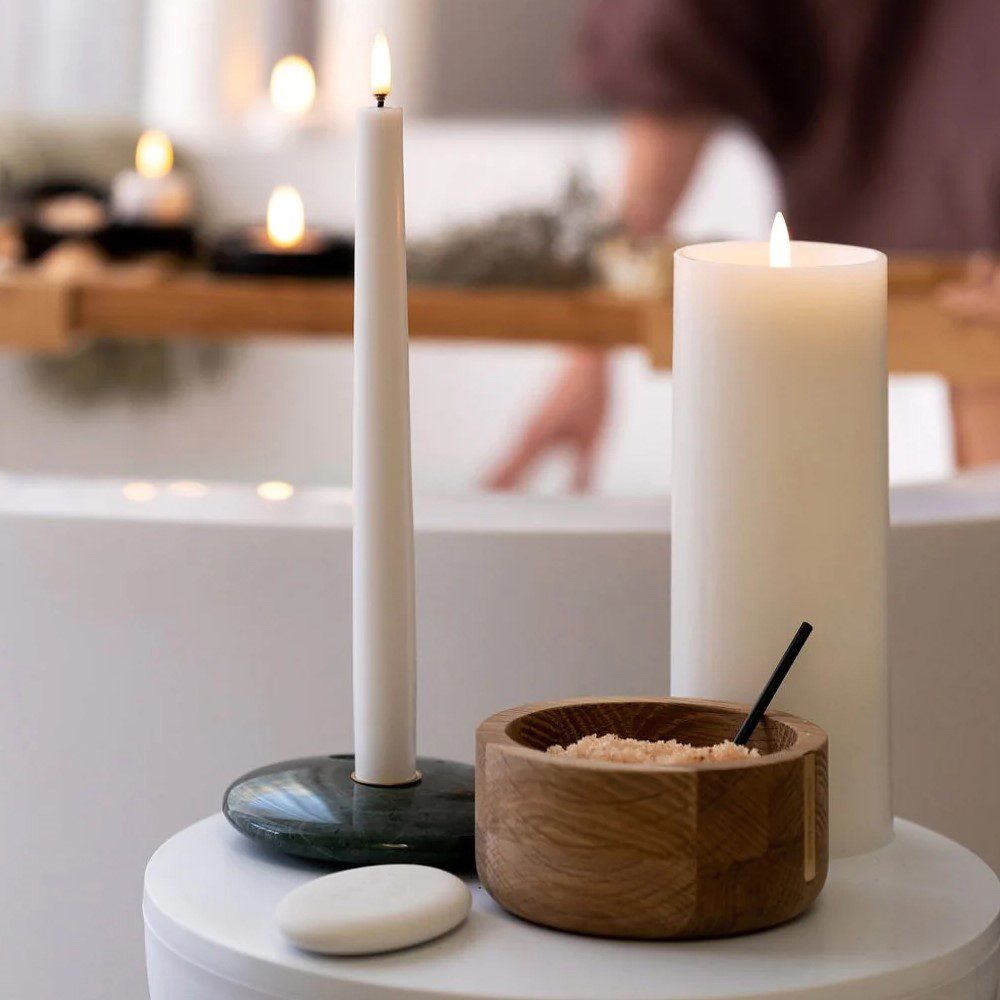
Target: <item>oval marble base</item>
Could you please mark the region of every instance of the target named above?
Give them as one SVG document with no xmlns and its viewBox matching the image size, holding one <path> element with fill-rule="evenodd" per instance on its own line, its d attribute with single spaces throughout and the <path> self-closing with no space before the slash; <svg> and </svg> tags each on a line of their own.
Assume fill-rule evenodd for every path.
<svg viewBox="0 0 1000 1000">
<path fill-rule="evenodd" d="M 460 872 L 474 871 L 474 768 L 470 765 L 429 758 L 418 758 L 417 765 L 423 780 L 411 786 L 378 787 L 359 784 L 351 778 L 355 758 L 347 754 L 299 759 L 270 765 L 242 776 L 224 792 L 223 813 L 237 830 L 263 845 L 289 855 L 321 861 L 337 867 L 398 863 L 423 864 Z"/>
</svg>

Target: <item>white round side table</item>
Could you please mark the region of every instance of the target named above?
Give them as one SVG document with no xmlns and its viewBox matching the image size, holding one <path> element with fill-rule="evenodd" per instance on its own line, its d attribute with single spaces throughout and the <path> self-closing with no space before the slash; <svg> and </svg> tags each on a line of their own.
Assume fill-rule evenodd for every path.
<svg viewBox="0 0 1000 1000">
<path fill-rule="evenodd" d="M 274 907 L 284 894 L 323 871 L 288 859 L 268 856 L 231 829 L 219 814 L 182 831 L 157 850 L 146 869 L 144 907 L 150 1000 L 396 1000 L 474 1000 L 720 1000 L 724 998 L 824 998 L 933 998 L 937 1000 L 995 1000 L 1000 969 L 1000 884 L 991 869 L 966 849 L 917 825 L 897 820 L 895 841 L 877 852 L 832 863 L 827 886 L 810 913 L 782 927 L 742 937 L 692 942 L 630 942 L 581 937 L 534 926 L 507 915 L 476 885 L 473 910 L 466 924 L 448 936 L 406 951 L 364 958 L 326 958 L 301 953 L 285 942 L 273 924 Z"/>
</svg>

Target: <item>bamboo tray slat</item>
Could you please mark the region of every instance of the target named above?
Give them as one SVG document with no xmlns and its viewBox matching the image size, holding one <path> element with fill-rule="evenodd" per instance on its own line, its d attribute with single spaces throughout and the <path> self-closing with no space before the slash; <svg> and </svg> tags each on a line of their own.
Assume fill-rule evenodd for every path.
<svg viewBox="0 0 1000 1000">
<path fill-rule="evenodd" d="M 183 272 L 142 279 L 114 274 L 58 284 L 27 272 L 15 272 L 0 279 L 0 347 L 43 353 L 65 350 L 78 337 L 243 339 L 249 337 L 348 336 L 353 326 L 353 288 L 349 282 L 227 278 Z M 411 285 L 409 297 L 410 334 L 414 337 L 610 347 L 631 345 L 645 348 L 654 366 L 669 367 L 671 360 L 671 304 L 668 298 L 632 299 L 601 290 L 480 289 Z M 944 313 L 934 302 L 933 289 L 962 273 L 960 261 L 912 259 L 892 262 L 889 277 L 889 366 L 896 372 L 937 372 L 954 381 L 1000 381 L 1000 330 L 961 322 Z"/>
</svg>

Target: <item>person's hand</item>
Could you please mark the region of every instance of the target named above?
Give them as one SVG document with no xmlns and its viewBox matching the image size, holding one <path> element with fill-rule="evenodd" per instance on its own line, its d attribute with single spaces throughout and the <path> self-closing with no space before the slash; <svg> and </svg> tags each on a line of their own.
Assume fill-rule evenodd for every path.
<svg viewBox="0 0 1000 1000">
<path fill-rule="evenodd" d="M 602 350 L 580 348 L 572 351 L 565 367 L 549 394 L 502 460 L 486 478 L 484 486 L 497 490 L 518 489 L 536 462 L 560 445 L 572 448 L 574 459 L 572 488 L 579 493 L 590 487 L 608 401 L 608 358 Z M 716 125 L 713 119 L 640 114 L 628 117 L 624 123 L 625 175 L 620 210 L 621 227 L 627 238 L 640 241 L 661 237 L 666 223 L 682 195 L 703 148 Z"/>
<path fill-rule="evenodd" d="M 566 364 L 544 402 L 517 438 L 506 455 L 485 479 L 487 489 L 506 491 L 517 489 L 540 460 L 559 446 L 569 447 L 573 454 L 572 489 L 579 493 L 590 487 L 609 397 L 608 359 L 604 350 L 579 348 L 572 351 Z"/>
<path fill-rule="evenodd" d="M 966 322 L 989 324 L 1000 328 L 1000 267 L 995 260 L 986 255 L 977 255 L 970 260 L 965 277 L 962 281 L 942 285 L 936 292 L 936 301 L 950 314 Z"/>
<path fill-rule="evenodd" d="M 1000 461 L 1000 385 L 990 381 L 950 385 L 950 393 L 956 460 L 961 469 L 994 464 Z M 970 261 L 963 280 L 942 285 L 935 293 L 936 302 L 950 314 L 964 322 L 988 325 L 1000 330 L 1000 268 L 995 260 L 985 255 L 976 255 Z"/>
</svg>

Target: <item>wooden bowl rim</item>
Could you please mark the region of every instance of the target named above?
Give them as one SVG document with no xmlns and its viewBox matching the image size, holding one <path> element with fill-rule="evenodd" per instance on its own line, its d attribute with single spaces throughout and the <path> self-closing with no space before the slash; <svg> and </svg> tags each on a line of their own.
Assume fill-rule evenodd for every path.
<svg viewBox="0 0 1000 1000">
<path fill-rule="evenodd" d="M 476 731 L 488 744 L 500 747 L 504 753 L 512 753 L 521 756 L 538 756 L 551 766 L 603 771 L 618 770 L 639 774 L 664 774 L 736 770 L 768 766 L 797 759 L 809 753 L 819 753 L 828 745 L 827 733 L 815 723 L 786 712 L 768 711 L 765 717 L 782 723 L 796 732 L 796 743 L 791 747 L 755 758 L 750 757 L 738 760 L 681 764 L 641 764 L 582 759 L 553 754 L 516 742 L 506 731 L 515 720 L 540 711 L 582 705 L 617 703 L 638 703 L 675 704 L 735 711 L 746 715 L 751 706 L 731 702 L 691 698 L 628 696 L 586 697 L 530 703 L 501 711 L 482 721 Z"/>
</svg>

